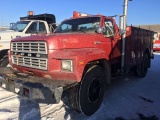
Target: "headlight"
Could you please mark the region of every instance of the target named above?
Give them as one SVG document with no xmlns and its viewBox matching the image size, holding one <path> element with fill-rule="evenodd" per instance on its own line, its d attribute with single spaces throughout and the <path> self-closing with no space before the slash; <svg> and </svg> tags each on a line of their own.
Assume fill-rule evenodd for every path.
<svg viewBox="0 0 160 120">
<path fill-rule="evenodd" d="M 62 60 L 62 70 L 65 71 L 73 72 L 73 61 L 71 60 Z"/>
</svg>

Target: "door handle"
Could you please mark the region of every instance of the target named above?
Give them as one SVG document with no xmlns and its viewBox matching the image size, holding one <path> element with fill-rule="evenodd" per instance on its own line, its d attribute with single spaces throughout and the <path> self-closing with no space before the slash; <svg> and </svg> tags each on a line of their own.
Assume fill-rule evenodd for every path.
<svg viewBox="0 0 160 120">
<path fill-rule="evenodd" d="M 101 42 L 100 41 L 96 41 L 95 44 L 101 44 Z"/>
</svg>

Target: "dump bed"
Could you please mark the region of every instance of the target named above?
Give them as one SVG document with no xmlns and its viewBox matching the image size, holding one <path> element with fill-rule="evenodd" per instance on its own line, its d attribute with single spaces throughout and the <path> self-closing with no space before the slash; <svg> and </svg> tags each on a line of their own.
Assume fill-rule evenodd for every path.
<svg viewBox="0 0 160 120">
<path fill-rule="evenodd" d="M 49 24 L 54 23 L 56 23 L 56 19 L 54 15 L 52 14 L 40 14 L 38 15 L 31 15 L 24 17 L 20 17 L 20 20 L 41 20 L 45 21 Z"/>
<path fill-rule="evenodd" d="M 126 37 L 125 52 L 126 52 L 125 56 L 125 60 L 126 66 L 133 66 L 141 63 L 143 59 L 144 52 L 146 52 L 150 55 L 149 57 L 153 58 L 153 51 L 152 53 L 153 45 L 153 36 L 154 32 L 152 31 L 140 28 L 131 26 L 129 26 L 128 28 L 127 26 L 126 32 L 127 30 Z"/>
</svg>

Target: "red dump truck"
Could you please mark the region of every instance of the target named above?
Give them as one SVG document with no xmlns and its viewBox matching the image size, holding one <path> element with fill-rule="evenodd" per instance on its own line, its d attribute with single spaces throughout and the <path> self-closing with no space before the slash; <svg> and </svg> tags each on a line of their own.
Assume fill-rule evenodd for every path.
<svg viewBox="0 0 160 120">
<path fill-rule="evenodd" d="M 151 65 L 151 58 L 153 58 L 153 32 L 132 26 L 124 27 L 125 29 L 120 30 L 117 25 L 113 17 L 109 17 L 101 15 L 90 15 L 77 12 L 74 12 L 73 17 L 62 22 L 52 34 L 42 34 L 18 38 L 12 40 L 10 45 L 9 60 L 13 69 L 9 68 L 0 68 L 0 86 L 7 90 L 18 94 L 21 96 L 34 101 L 48 103 L 58 103 L 61 99 L 63 91 L 67 90 L 71 91 L 69 95 L 71 104 L 75 109 L 86 115 L 93 115 L 98 109 L 102 102 L 106 84 L 111 82 L 111 76 L 120 73 L 125 76 L 130 71 L 134 71 L 138 77 L 145 77 L 148 69 Z M 124 18 L 125 14 L 120 17 Z"/>
</svg>

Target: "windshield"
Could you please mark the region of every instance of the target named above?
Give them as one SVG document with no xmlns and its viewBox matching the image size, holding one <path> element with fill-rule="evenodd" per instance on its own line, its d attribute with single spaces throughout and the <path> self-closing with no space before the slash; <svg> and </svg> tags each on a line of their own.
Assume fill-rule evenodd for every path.
<svg viewBox="0 0 160 120">
<path fill-rule="evenodd" d="M 11 25 L 10 30 L 19 31 L 17 32 L 22 32 L 28 24 L 30 21 L 20 21 L 16 22 L 12 27 Z"/>
<path fill-rule="evenodd" d="M 55 31 L 57 33 L 65 33 L 80 32 L 93 32 L 91 33 L 96 32 L 94 31 L 98 29 L 96 28 L 99 28 L 100 21 L 100 17 L 88 17 L 84 18 L 80 18 L 68 20 L 64 21 L 59 25 Z"/>
</svg>

